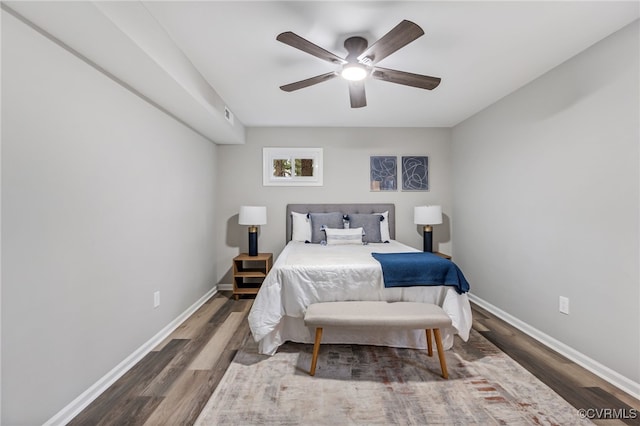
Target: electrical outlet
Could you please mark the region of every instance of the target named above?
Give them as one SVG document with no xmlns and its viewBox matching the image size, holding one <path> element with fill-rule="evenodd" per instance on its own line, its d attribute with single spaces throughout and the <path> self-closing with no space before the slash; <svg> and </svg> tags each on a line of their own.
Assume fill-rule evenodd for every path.
<svg viewBox="0 0 640 426">
<path fill-rule="evenodd" d="M 154 307 L 155 308 L 159 307 L 160 303 L 160 293 L 159 291 L 155 291 L 153 295 L 153 299 Z"/>
<path fill-rule="evenodd" d="M 568 315 L 569 313 L 569 299 L 566 297 L 560 296 L 559 299 L 559 311 L 564 314 Z"/>
</svg>

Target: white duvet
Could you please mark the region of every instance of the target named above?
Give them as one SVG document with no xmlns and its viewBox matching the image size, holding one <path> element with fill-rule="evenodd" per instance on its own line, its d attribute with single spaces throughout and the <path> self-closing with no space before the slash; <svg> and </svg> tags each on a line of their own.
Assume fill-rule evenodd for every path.
<svg viewBox="0 0 640 426">
<path fill-rule="evenodd" d="M 259 344 L 260 353 L 273 355 L 281 344 L 287 341 L 313 343 L 314 331 L 304 325 L 303 318 L 307 307 L 312 303 L 330 301 L 363 300 L 406 301 L 433 303 L 442 307 L 452 319 L 452 327 L 442 331 L 443 344 L 447 350 L 452 346 L 454 334 L 458 334 L 464 341 L 468 339 L 472 321 L 471 310 L 467 294 L 459 294 L 451 286 L 427 286 L 384 288 L 381 265 L 371 256 L 371 252 L 399 252 L 418 251 L 413 248 L 393 240 L 389 243 L 361 245 L 326 245 L 289 242 L 274 264 L 259 290 L 249 315 L 249 324 L 254 338 Z M 326 328 L 323 334 L 323 343 L 347 343 L 416 348 L 426 348 L 425 330 L 389 330 L 381 329 L 369 330 L 344 328 L 334 329 Z"/>
</svg>

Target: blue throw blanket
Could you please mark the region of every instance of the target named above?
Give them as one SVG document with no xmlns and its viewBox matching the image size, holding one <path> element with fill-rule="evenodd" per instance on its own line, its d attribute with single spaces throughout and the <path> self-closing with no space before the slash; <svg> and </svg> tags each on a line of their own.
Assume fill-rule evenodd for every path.
<svg viewBox="0 0 640 426">
<path fill-rule="evenodd" d="M 373 257 L 381 263 L 385 287 L 401 287 L 425 285 L 432 286 L 443 285 L 454 286 L 459 294 L 469 292 L 469 285 L 460 268 L 451 261 L 429 252 L 408 252 L 404 253 L 372 253 Z"/>
</svg>

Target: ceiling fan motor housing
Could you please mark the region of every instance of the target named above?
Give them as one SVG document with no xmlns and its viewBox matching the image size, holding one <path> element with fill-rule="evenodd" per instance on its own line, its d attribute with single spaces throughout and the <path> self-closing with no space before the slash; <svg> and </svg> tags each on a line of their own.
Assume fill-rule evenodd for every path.
<svg viewBox="0 0 640 426">
<path fill-rule="evenodd" d="M 348 53 L 345 60 L 350 63 L 354 63 L 358 62 L 358 57 L 361 53 L 365 51 L 368 46 L 367 40 L 362 37 L 356 36 L 345 39 L 344 46 Z"/>
</svg>

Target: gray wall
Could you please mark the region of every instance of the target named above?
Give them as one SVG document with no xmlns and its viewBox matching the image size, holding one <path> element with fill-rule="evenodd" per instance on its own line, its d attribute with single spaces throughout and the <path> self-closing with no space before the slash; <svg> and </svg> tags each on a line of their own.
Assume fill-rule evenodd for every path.
<svg viewBox="0 0 640 426">
<path fill-rule="evenodd" d="M 217 231 L 221 237 L 218 242 L 218 270 L 220 283 L 231 283 L 230 270 L 232 257 L 247 249 L 247 227 L 238 225 L 237 213 L 241 205 L 267 205 L 268 223 L 260 228 L 259 249 L 279 254 L 285 244 L 285 206 L 289 203 L 308 203 L 392 202 L 396 204 L 397 240 L 417 248 L 422 248 L 422 232 L 413 222 L 413 208 L 418 205 L 439 204 L 443 205 L 444 223 L 434 227 L 434 248 L 446 253 L 451 252 L 450 231 L 451 181 L 450 130 L 442 128 L 253 128 L 248 131 L 246 145 L 219 146 L 218 168 L 219 196 L 224 201 L 218 211 L 220 218 Z M 262 185 L 262 147 L 322 147 L 324 159 L 324 185 L 320 187 L 275 187 Z M 369 159 L 370 155 L 429 155 L 430 192 L 370 192 L 369 187 Z"/>
<path fill-rule="evenodd" d="M 475 295 L 631 380 L 640 383 L 640 297 L 638 265 L 639 209 L 639 35 L 637 21 L 452 129 L 453 183 L 454 255 L 470 281 Z M 570 315 L 564 315 L 558 311 L 558 296 L 570 298 Z"/>
<path fill-rule="evenodd" d="M 206 293 L 215 283 L 215 228 L 216 146 L 196 135 L 6 13 L 2 12 L 2 417 L 2 425 L 41 425 L 141 346 Z M 161 291 L 161 306 L 153 309 L 153 291 Z"/>
</svg>

